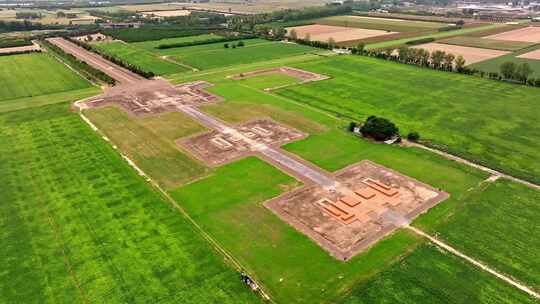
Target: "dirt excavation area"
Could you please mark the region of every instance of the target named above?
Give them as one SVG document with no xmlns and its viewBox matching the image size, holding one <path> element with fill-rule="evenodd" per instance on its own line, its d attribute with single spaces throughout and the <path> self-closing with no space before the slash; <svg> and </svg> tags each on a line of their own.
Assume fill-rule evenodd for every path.
<svg viewBox="0 0 540 304">
<path fill-rule="evenodd" d="M 205 89 L 213 85 L 204 81 L 199 81 L 181 84 L 174 87 L 163 81 L 159 80 L 151 81 L 139 82 L 135 84 L 117 87 L 112 88 L 99 97 L 85 102 L 78 105 L 84 109 L 100 107 L 112 105 L 118 106 L 130 114 L 137 116 L 150 115 L 166 112 L 177 111 L 177 107 L 181 105 L 197 105 L 217 102 L 223 100 L 219 96 L 209 93 Z"/>
<path fill-rule="evenodd" d="M 242 136 L 239 136 L 235 133 L 227 133 L 216 131 L 216 130 L 191 137 L 178 140 L 177 143 L 182 149 L 186 150 L 200 160 L 211 166 L 219 166 L 257 153 L 253 149 L 253 144 L 244 140 L 247 138 L 252 141 L 270 146 L 278 147 L 287 143 L 304 138 L 306 135 L 299 131 L 279 124 L 269 119 L 258 120 L 234 127 Z"/>
<path fill-rule="evenodd" d="M 468 65 L 491 59 L 505 55 L 511 52 L 497 50 L 462 46 L 445 44 L 435 43 L 429 43 L 412 47 L 418 49 L 424 49 L 432 53 L 433 52 L 438 50 L 453 54 L 457 57 L 459 55 L 463 56 L 466 62 L 466 65 Z"/>
<path fill-rule="evenodd" d="M 335 179 L 346 189 L 351 191 L 329 191 L 317 185 L 309 185 L 296 190 L 266 202 L 264 205 L 285 221 L 308 236 L 337 259 L 347 260 L 364 250 L 401 226 L 407 224 L 419 215 L 447 198 L 448 194 L 425 184 L 369 161 L 365 160 L 357 164 L 348 167 L 335 173 Z"/>
<path fill-rule="evenodd" d="M 336 42 L 341 42 L 364 39 L 379 36 L 394 34 L 397 32 L 384 31 L 382 30 L 374 30 L 366 29 L 324 25 L 315 24 L 313 25 L 307 25 L 287 28 L 288 35 L 294 30 L 298 38 L 305 39 L 308 34 L 310 36 L 310 40 L 315 41 L 327 42 L 331 37 Z"/>
<path fill-rule="evenodd" d="M 527 27 L 511 31 L 501 33 L 485 37 L 484 38 L 499 40 L 517 41 L 537 43 L 540 43 L 540 27 L 530 26 L 532 27 Z"/>
</svg>

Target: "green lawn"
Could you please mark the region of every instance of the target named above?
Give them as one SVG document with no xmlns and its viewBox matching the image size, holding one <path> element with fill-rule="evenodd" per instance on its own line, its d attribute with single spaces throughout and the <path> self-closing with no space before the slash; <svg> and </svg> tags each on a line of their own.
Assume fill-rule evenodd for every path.
<svg viewBox="0 0 540 304">
<path fill-rule="evenodd" d="M 94 44 L 97 49 L 109 55 L 138 67 L 143 70 L 152 72 L 157 75 L 165 75 L 177 73 L 190 70 L 186 67 L 178 64 L 161 58 L 156 54 L 154 54 L 143 49 L 137 48 L 122 42 L 109 42 L 105 43 Z"/>
<path fill-rule="evenodd" d="M 225 264 L 222 259 L 180 213 L 171 207 L 136 174 L 105 141 L 98 136 L 76 115 L 69 112 L 68 105 L 55 105 L 0 114 L 0 191 L 2 198 L 0 205 L 0 254 L 3 264 L 0 274 L 0 303 L 244 303 L 258 303 L 256 296 L 240 282 L 239 275 Z"/>
<path fill-rule="evenodd" d="M 470 67 L 483 71 L 488 72 L 495 72 L 500 73 L 500 66 L 504 63 L 509 61 L 518 64 L 528 63 L 531 68 L 534 72 L 529 76 L 536 78 L 540 78 L 540 60 L 529 59 L 523 58 L 518 58 L 517 56 L 536 50 L 540 49 L 540 45 L 534 45 L 536 46 L 529 47 L 516 52 L 488 60 L 474 64 L 470 65 Z"/>
<path fill-rule="evenodd" d="M 476 37 L 462 36 L 458 36 L 436 41 L 439 43 L 443 43 L 453 45 L 491 49 L 507 51 L 515 51 L 532 46 L 534 43 L 515 41 L 509 41 L 493 39 L 482 38 Z"/>
<path fill-rule="evenodd" d="M 409 256 L 403 259 L 364 284 L 360 285 L 347 297 L 341 302 L 345 304 L 356 304 L 397 303 L 406 304 L 427 303 L 440 304 L 445 303 L 458 304 L 481 303 L 515 304 L 536 303 L 532 298 L 509 285 L 484 272 L 480 272 L 474 267 L 463 260 L 429 245 L 422 245 Z"/>
<path fill-rule="evenodd" d="M 333 16 L 331 17 L 323 18 L 316 21 L 319 24 L 335 26 L 340 26 L 358 28 L 399 32 L 417 32 L 435 30 L 447 26 L 445 23 L 421 21 L 405 20 L 396 20 L 380 18 L 357 16 Z"/>
<path fill-rule="evenodd" d="M 102 131 L 130 158 L 137 163 L 140 168 L 148 174 L 162 186 L 166 188 L 175 187 L 191 180 L 209 174 L 209 169 L 202 164 L 186 154 L 181 152 L 176 144 L 175 140 L 204 131 L 204 127 L 195 122 L 190 118 L 180 113 L 166 113 L 153 117 L 135 118 L 116 107 L 104 107 L 84 112 L 95 124 Z"/>
<path fill-rule="evenodd" d="M 321 62 L 299 64 L 298 67 L 331 76 L 333 79 L 285 89 L 277 91 L 280 95 L 325 111 L 359 121 L 364 121 L 369 115 L 377 115 L 386 117 L 397 123 L 402 134 L 412 131 L 418 131 L 424 139 L 445 147 L 452 152 L 502 171 L 536 182 L 540 182 L 540 157 L 537 152 L 540 148 L 540 125 L 532 123 L 540 116 L 540 104 L 536 101 L 540 91 L 536 88 L 526 87 L 481 79 L 457 74 L 430 70 L 359 56 L 340 56 Z"/>
<path fill-rule="evenodd" d="M 300 81 L 296 78 L 288 75 L 276 73 L 274 74 L 261 75 L 240 80 L 240 82 L 244 85 L 259 89 L 275 88 L 287 85 L 295 84 Z"/>
<path fill-rule="evenodd" d="M 83 89 L 90 88 L 91 84 L 63 65 L 48 54 L 43 53 L 35 54 L 28 54 L 5 56 L 0 56 L 0 104 L 13 99 L 24 98 Z"/>
<path fill-rule="evenodd" d="M 540 231 L 537 226 L 540 209 L 540 192 L 512 182 L 502 180 L 484 186 L 481 191 L 474 191 L 457 210 L 442 221 L 433 231 L 462 251 L 480 260 L 534 288 L 540 291 Z"/>
</svg>

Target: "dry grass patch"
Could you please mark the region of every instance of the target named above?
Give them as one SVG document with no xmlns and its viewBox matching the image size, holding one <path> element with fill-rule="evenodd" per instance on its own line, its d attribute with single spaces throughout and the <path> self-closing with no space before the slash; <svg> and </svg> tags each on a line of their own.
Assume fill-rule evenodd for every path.
<svg viewBox="0 0 540 304">
<path fill-rule="evenodd" d="M 525 27 L 525 28 L 514 30 L 493 35 L 484 38 L 500 40 L 518 41 L 536 43 L 540 43 L 540 27 Z"/>
<path fill-rule="evenodd" d="M 334 39 L 337 42 L 341 42 L 364 39 L 374 37 L 395 34 L 395 32 L 386 31 L 345 27 L 315 24 L 316 25 L 310 25 L 287 28 L 289 34 L 293 29 L 299 38 L 305 38 L 309 34 L 311 40 L 326 42 L 330 38 Z"/>
</svg>

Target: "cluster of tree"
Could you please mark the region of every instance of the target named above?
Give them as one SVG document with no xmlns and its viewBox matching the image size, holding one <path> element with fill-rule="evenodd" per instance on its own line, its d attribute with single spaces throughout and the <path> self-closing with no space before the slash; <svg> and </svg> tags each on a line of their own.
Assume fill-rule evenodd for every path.
<svg viewBox="0 0 540 304">
<path fill-rule="evenodd" d="M 112 62 L 118 65 L 143 77 L 148 79 L 152 78 L 156 76 L 152 71 L 145 70 L 140 67 L 124 61 L 116 57 L 106 54 L 95 48 L 90 45 L 75 39 L 70 38 L 70 41 L 89 51 L 96 53 L 107 60 Z"/>
<path fill-rule="evenodd" d="M 419 49 L 402 47 L 398 49 L 397 60 L 403 63 L 411 64 L 426 67 L 431 67 L 435 69 L 451 71 L 464 72 L 466 62 L 462 55 L 456 56 L 453 54 L 438 50 L 434 51 L 431 53 L 424 49 Z M 392 53 L 390 56 L 394 56 Z"/>
<path fill-rule="evenodd" d="M 0 48 L 16 47 L 27 46 L 32 45 L 32 42 L 30 40 L 23 38 L 11 38 L 13 39 L 7 38 L 5 38 L 0 39 Z"/>
<path fill-rule="evenodd" d="M 280 10 L 271 13 L 267 13 L 244 16 L 234 16 L 228 19 L 228 28 L 237 31 L 252 31 L 257 30 L 263 32 L 268 32 L 275 27 L 284 27 L 279 24 L 293 21 L 313 19 L 337 15 L 351 14 L 353 7 L 350 2 L 343 5 L 336 6 L 330 5 L 319 7 L 310 7 L 296 10 L 292 9 Z M 262 25 L 264 24 L 270 24 L 267 26 L 260 27 L 256 25 Z"/>
<path fill-rule="evenodd" d="M 27 20 L 19 21 L 6 21 L 0 20 L 0 30 L 9 31 L 23 31 L 38 30 L 53 29 L 57 29 L 62 28 L 62 26 L 54 25 L 46 25 L 39 23 L 35 23 Z"/>
<path fill-rule="evenodd" d="M 40 19 L 42 18 L 42 14 L 37 12 L 16 12 L 16 19 Z"/>
<path fill-rule="evenodd" d="M 232 43 L 230 46 L 229 43 L 225 43 L 224 46 L 224 48 L 228 48 L 230 47 L 234 49 L 238 47 L 244 47 L 245 45 L 246 44 L 242 41 L 238 41 L 235 45 L 235 43 Z"/>
<path fill-rule="evenodd" d="M 102 31 L 105 35 L 113 37 L 113 38 L 127 42 L 138 42 L 170 38 L 192 36 L 206 34 L 217 31 L 223 31 L 223 28 L 219 27 L 206 27 L 202 28 L 192 27 L 186 27 L 174 25 L 145 25 L 139 28 L 110 29 L 106 29 Z"/>
<path fill-rule="evenodd" d="M 201 45 L 211 44 L 216 43 L 234 41 L 240 39 L 251 39 L 256 37 L 252 35 L 242 35 L 240 36 L 233 36 L 223 37 L 211 38 L 203 40 L 195 41 L 182 42 L 178 43 L 162 44 L 157 46 L 157 49 L 166 49 L 182 47 Z"/>
<path fill-rule="evenodd" d="M 78 71 L 88 79 L 93 82 L 103 82 L 111 85 L 115 85 L 115 80 L 108 75 L 101 71 L 89 65 L 85 62 L 78 59 L 71 54 L 65 52 L 60 48 L 53 44 L 45 40 L 41 41 L 41 43 L 44 46 L 59 57 L 65 62 L 72 67 Z"/>
<path fill-rule="evenodd" d="M 399 138 L 399 130 L 397 126 L 386 118 L 378 117 L 373 115 L 368 117 L 364 123 L 360 126 L 355 122 L 351 122 L 349 126 L 349 131 L 354 132 L 357 130 L 365 137 L 373 139 L 377 141 L 384 141 L 392 139 Z"/>
<path fill-rule="evenodd" d="M 531 80 L 534 82 L 529 83 L 533 85 L 538 81 L 540 81 L 540 79 L 531 79 L 530 80 L 530 75 L 534 72 L 526 61 L 521 64 L 517 64 L 511 61 L 508 61 L 501 64 L 500 69 L 500 74 L 504 79 L 509 80 L 514 80 L 523 83 L 527 83 Z"/>
<path fill-rule="evenodd" d="M 6 53 L 0 53 L 0 56 L 5 56 L 16 55 L 23 54 L 34 53 L 38 53 L 42 51 L 38 49 L 34 49 L 30 50 L 18 51 Z"/>
<path fill-rule="evenodd" d="M 114 11 L 100 10 L 88 10 L 87 12 L 92 16 L 101 18 L 112 21 L 113 22 L 120 22 L 129 21 L 131 22 L 135 20 L 139 17 L 136 12 L 129 11 L 125 10 Z"/>
<path fill-rule="evenodd" d="M 227 23 L 227 18 L 223 14 L 219 14 L 208 12 L 192 12 L 190 15 L 184 16 L 167 17 L 162 20 L 155 20 L 156 23 L 164 23 L 173 25 L 177 25 L 187 27 L 200 27 L 217 26 L 222 24 Z"/>
</svg>

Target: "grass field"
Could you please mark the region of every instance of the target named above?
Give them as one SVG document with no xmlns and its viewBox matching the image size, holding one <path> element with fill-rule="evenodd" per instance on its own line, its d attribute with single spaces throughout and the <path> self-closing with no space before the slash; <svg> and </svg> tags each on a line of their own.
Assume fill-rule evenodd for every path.
<svg viewBox="0 0 540 304">
<path fill-rule="evenodd" d="M 450 31 L 446 31 L 423 35 L 422 36 L 408 37 L 389 41 L 377 42 L 367 45 L 365 49 L 381 49 L 391 47 L 396 47 L 401 45 L 405 45 L 407 42 L 420 39 L 429 38 L 441 39 L 456 36 L 467 35 L 475 33 L 485 32 L 491 30 L 505 26 L 502 24 L 487 24 L 489 25 L 484 25 L 472 27 L 468 27 L 457 30 Z"/>
<path fill-rule="evenodd" d="M 82 78 L 49 55 L 41 53 L 42 54 L 29 54 L 5 56 L 0 56 L 0 81 L 1 85 L 0 94 L 0 105 L 7 100 L 64 92 L 75 90 L 90 88 L 92 86 L 86 80 Z"/>
<path fill-rule="evenodd" d="M 240 80 L 241 83 L 245 85 L 259 89 L 263 89 L 274 88 L 295 84 L 300 81 L 294 77 L 288 75 L 276 73 L 276 74 L 261 75 Z"/>
<path fill-rule="evenodd" d="M 462 36 L 458 36 L 437 41 L 437 43 L 443 43 L 447 44 L 464 46 L 491 49 L 507 51 L 515 51 L 532 46 L 533 43 L 522 42 L 516 41 L 508 41 L 491 39 L 474 37 Z"/>
<path fill-rule="evenodd" d="M 435 304 L 444 303 L 460 304 L 477 303 L 536 303 L 533 299 L 490 275 L 479 271 L 469 264 L 458 258 L 429 245 L 422 245 L 409 256 L 396 263 L 388 269 L 377 275 L 372 279 L 356 288 L 342 303 L 347 304 L 398 303 L 408 304 L 421 303 L 431 303 Z"/>
<path fill-rule="evenodd" d="M 334 16 L 317 20 L 317 23 L 326 25 L 350 27 L 397 32 L 410 32 L 435 31 L 438 29 L 446 26 L 446 24 L 437 22 L 416 21 L 410 20 L 396 20 L 380 18 L 357 16 Z"/>
<path fill-rule="evenodd" d="M 517 56 L 536 50 L 540 49 L 540 45 L 536 45 L 531 47 L 523 49 L 514 53 L 503 56 L 489 60 L 472 65 L 469 67 L 483 71 L 488 72 L 496 72 L 500 73 L 500 65 L 507 61 L 513 62 L 517 64 L 528 63 L 533 71 L 530 77 L 540 78 L 540 60 L 536 60 L 523 58 L 518 58 Z"/>
<path fill-rule="evenodd" d="M 88 117 L 112 140 L 116 143 L 123 152 L 137 163 L 141 169 L 154 178 L 159 184 L 165 188 L 175 187 L 193 179 L 206 175 L 210 172 L 205 166 L 180 151 L 174 140 L 204 131 L 203 127 L 181 113 L 171 113 L 161 114 L 155 117 L 137 118 L 128 115 L 117 107 L 105 107 L 85 112 Z"/>
<path fill-rule="evenodd" d="M 189 303 L 257 303 L 257 297 L 239 281 L 238 274 L 225 265 L 222 257 L 217 255 L 179 212 L 172 208 L 155 192 L 100 138 L 76 115 L 69 112 L 66 104 L 0 114 L 0 190 L 2 197 L 0 208 L 0 239 L 3 245 L 0 249 L 0 256 L 4 262 L 0 276 L 0 301 L 6 303 Z"/>
<path fill-rule="evenodd" d="M 540 131 L 536 125 L 530 123 L 540 115 L 540 106 L 536 101 L 538 89 L 473 78 L 462 75 L 428 70 L 365 57 L 335 57 L 326 61 L 298 65 L 298 67 L 331 76 L 333 79 L 301 86 L 297 86 L 277 91 L 280 95 L 338 115 L 342 115 L 361 121 L 370 115 L 378 115 L 386 117 L 396 122 L 401 129 L 402 134 L 406 134 L 410 131 L 418 131 L 424 139 L 445 147 L 451 151 L 505 172 L 536 182 L 540 182 L 540 160 L 536 152 L 540 148 L 537 137 Z"/>
<path fill-rule="evenodd" d="M 434 231 L 462 251 L 467 252 L 472 256 L 506 273 L 537 290 L 540 290 L 540 243 L 539 230 L 534 227 L 540 211 L 540 192 L 508 181 L 503 180 L 484 185 L 472 193 L 460 207 L 452 214 L 441 222 Z"/>
<path fill-rule="evenodd" d="M 152 40 L 141 42 L 129 43 L 133 46 L 141 49 L 145 49 L 149 51 L 160 51 L 156 49 L 159 45 L 166 44 L 183 43 L 188 42 L 203 41 L 209 39 L 222 37 L 214 34 L 202 34 L 204 35 L 199 35 L 183 37 L 168 38 L 157 40 Z"/>
<path fill-rule="evenodd" d="M 105 43 L 93 44 L 97 49 L 111 56 L 115 57 L 138 67 L 143 70 L 152 72 L 157 75 L 164 75 L 177 73 L 190 70 L 189 69 L 174 62 L 168 61 L 161 58 L 157 55 L 138 48 L 134 47 L 122 42 L 109 42 Z"/>
<path fill-rule="evenodd" d="M 299 55 L 305 53 L 316 52 L 319 50 L 306 46 L 291 44 L 284 44 L 280 42 L 269 41 L 260 39 L 244 40 L 246 47 L 236 48 L 224 48 L 224 43 L 219 43 L 187 47 L 160 50 L 160 54 L 169 56 L 174 60 L 202 70 L 219 67 L 250 63 L 260 61 L 270 60 L 290 56 Z M 236 42 L 228 42 L 231 45 Z"/>
</svg>

